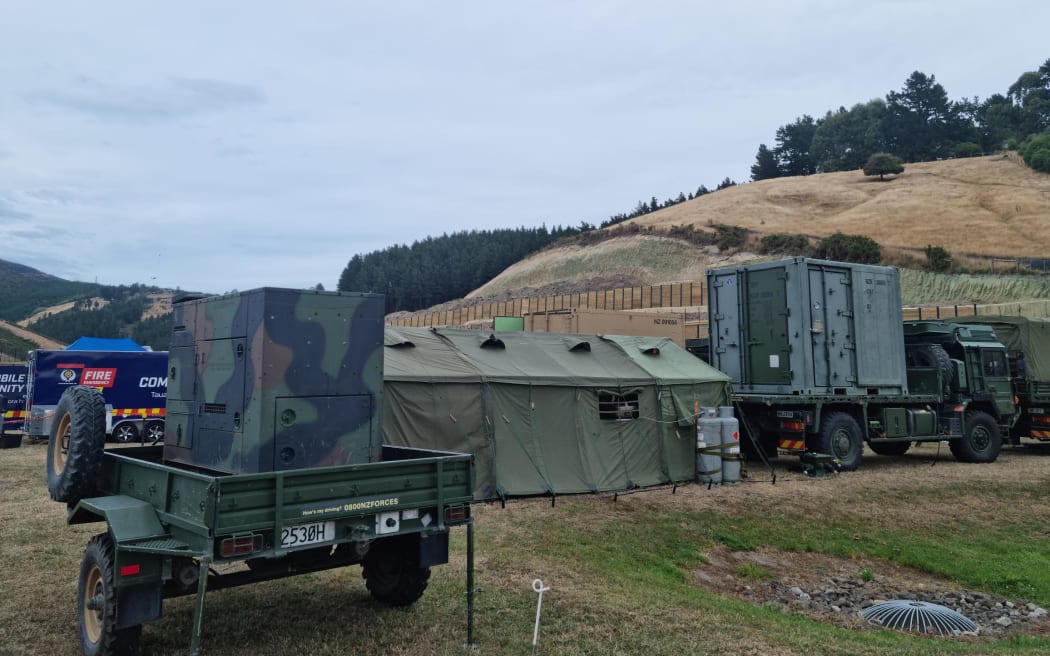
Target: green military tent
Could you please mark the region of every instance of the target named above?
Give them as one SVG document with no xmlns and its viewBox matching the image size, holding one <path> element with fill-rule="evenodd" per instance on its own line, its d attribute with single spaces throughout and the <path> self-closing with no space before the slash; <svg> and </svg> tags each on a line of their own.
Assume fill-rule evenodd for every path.
<svg viewBox="0 0 1050 656">
<path fill-rule="evenodd" d="M 460 329 L 386 328 L 384 366 L 383 435 L 387 444 L 474 453 L 477 467 L 475 499 L 615 491 L 692 480 L 695 474 L 695 407 L 725 405 L 729 399 L 729 378 L 665 338 L 518 332 L 491 333 Z"/>
</svg>

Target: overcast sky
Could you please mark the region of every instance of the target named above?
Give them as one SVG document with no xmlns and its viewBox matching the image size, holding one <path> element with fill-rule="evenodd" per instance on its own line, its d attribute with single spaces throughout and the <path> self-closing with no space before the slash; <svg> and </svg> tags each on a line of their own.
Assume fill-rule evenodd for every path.
<svg viewBox="0 0 1050 656">
<path fill-rule="evenodd" d="M 1049 56 L 1050 3 L 1031 0 L 972 1 L 870 0 L 694 2 L 303 2 L 0 2 L 0 257 L 66 278 L 110 284 L 143 283 L 213 292 L 267 286 L 307 287 L 320 282 L 331 291 L 350 256 L 446 232 L 601 221 L 655 194 L 660 200 L 729 178 L 746 181 L 759 143 L 772 144 L 777 126 L 897 91 L 915 69 L 936 77 L 953 99 L 1004 92 L 1022 72 L 1037 69 Z"/>
</svg>

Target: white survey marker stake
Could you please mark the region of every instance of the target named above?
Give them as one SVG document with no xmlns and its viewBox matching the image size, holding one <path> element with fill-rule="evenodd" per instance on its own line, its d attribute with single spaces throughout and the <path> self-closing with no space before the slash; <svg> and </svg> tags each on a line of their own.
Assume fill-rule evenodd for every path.
<svg viewBox="0 0 1050 656">
<path fill-rule="evenodd" d="M 537 578 L 532 583 L 532 589 L 538 594 L 538 598 L 536 615 L 532 645 L 534 655 L 535 653 L 538 641 L 538 634 L 542 604 L 543 593 L 551 588 L 544 585 L 541 579 Z"/>
</svg>

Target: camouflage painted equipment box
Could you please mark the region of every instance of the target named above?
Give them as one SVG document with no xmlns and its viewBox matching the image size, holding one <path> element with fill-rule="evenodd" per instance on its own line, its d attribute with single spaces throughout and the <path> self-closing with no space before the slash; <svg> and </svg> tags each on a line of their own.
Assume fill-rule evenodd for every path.
<svg viewBox="0 0 1050 656">
<path fill-rule="evenodd" d="M 448 562 L 450 527 L 467 526 L 467 643 L 473 642 L 473 532 L 469 506 L 474 486 L 473 455 L 381 445 L 382 333 L 383 296 L 264 288 L 243 293 L 176 303 L 172 348 L 169 353 L 166 445 L 105 450 L 105 401 L 97 387 L 70 386 L 58 403 L 45 461 L 50 497 L 67 505 L 69 524 L 106 521 L 106 530 L 92 538 L 85 549 L 77 589 L 78 632 L 84 654 L 136 654 L 143 625 L 161 618 L 164 599 L 195 594 L 190 655 L 200 654 L 206 592 L 360 563 L 366 588 L 375 600 L 394 606 L 412 605 L 426 590 L 431 567 Z"/>
<path fill-rule="evenodd" d="M 174 330 L 169 363 L 165 460 L 219 473 L 253 473 L 378 461 L 381 453 L 381 407 L 384 303 L 382 295 L 263 288 L 235 294 L 184 301 L 174 306 Z"/>
</svg>

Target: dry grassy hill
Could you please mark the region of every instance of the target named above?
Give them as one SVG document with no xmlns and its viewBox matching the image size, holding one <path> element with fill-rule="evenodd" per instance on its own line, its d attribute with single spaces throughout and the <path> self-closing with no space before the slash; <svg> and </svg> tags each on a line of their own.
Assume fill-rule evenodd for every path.
<svg viewBox="0 0 1050 656">
<path fill-rule="evenodd" d="M 823 237 L 836 232 L 867 235 L 886 247 L 920 248 L 928 244 L 940 245 L 954 254 L 1037 257 L 1050 255 L 1050 176 L 1035 172 L 1006 156 L 998 156 L 909 164 L 902 175 L 882 181 L 855 171 L 770 180 L 737 186 L 633 220 L 640 225 L 659 227 L 689 224 L 701 227 L 717 223 L 741 226 L 760 233 L 799 233 Z"/>
<path fill-rule="evenodd" d="M 837 232 L 870 236 L 886 249 L 921 249 L 928 244 L 942 246 L 959 259 L 967 255 L 1038 258 L 1050 257 L 1050 176 L 1034 172 L 1006 155 L 908 165 L 902 175 L 882 181 L 864 176 L 857 171 L 778 179 L 738 185 L 630 221 L 659 230 L 675 225 L 690 225 L 705 231 L 715 224 L 743 226 L 758 234 L 791 233 L 821 237 Z M 702 279 L 707 268 L 754 258 L 754 254 L 738 253 L 728 257 L 712 247 L 700 248 L 675 239 L 646 235 L 621 237 L 590 246 L 570 246 L 545 250 L 512 266 L 468 297 L 482 297 L 523 287 L 542 288 L 564 283 L 625 279 L 636 285 Z M 993 301 L 1045 298 L 1050 289 L 1042 279 L 1022 278 L 1004 285 L 973 276 L 904 276 L 907 302 L 921 303 L 960 300 Z"/>
</svg>

